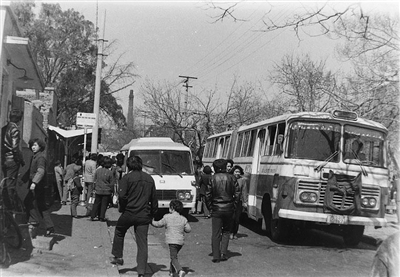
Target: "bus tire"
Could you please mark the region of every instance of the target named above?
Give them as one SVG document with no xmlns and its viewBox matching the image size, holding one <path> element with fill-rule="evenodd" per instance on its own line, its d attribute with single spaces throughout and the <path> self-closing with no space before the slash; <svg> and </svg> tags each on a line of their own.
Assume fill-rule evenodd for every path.
<svg viewBox="0 0 400 277">
<path fill-rule="evenodd" d="M 265 230 L 266 235 L 271 238 L 271 227 L 272 213 L 271 202 L 268 196 L 266 196 L 263 201 L 262 204 L 262 214 L 264 222 L 261 223 L 261 228 L 264 232 Z M 265 229 L 262 227 L 265 226 Z"/>
<path fill-rule="evenodd" d="M 344 226 L 342 235 L 345 245 L 350 247 L 354 247 L 358 245 L 361 240 L 363 236 L 364 230 L 365 227 L 361 225 L 347 225 L 349 226 Z"/>
<path fill-rule="evenodd" d="M 271 226 L 270 230 L 271 234 L 271 238 L 273 241 L 280 242 L 286 241 L 289 233 L 290 224 L 288 219 L 280 218 L 276 219 L 272 219 L 271 222 Z"/>
</svg>

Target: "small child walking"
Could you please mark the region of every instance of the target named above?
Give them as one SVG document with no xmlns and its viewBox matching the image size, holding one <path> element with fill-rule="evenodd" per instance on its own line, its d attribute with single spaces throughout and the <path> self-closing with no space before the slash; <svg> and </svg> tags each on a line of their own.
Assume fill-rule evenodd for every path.
<svg viewBox="0 0 400 277">
<path fill-rule="evenodd" d="M 165 231 L 166 242 L 169 246 L 171 262 L 170 265 L 170 276 L 174 276 L 175 272 L 179 274 L 179 277 L 185 276 L 185 271 L 183 271 L 181 266 L 178 260 L 178 254 L 182 247 L 184 243 L 184 232 L 189 233 L 191 229 L 187 219 L 181 215 L 183 211 L 183 205 L 181 201 L 177 200 L 171 200 L 169 207 L 169 214 L 164 215 L 160 221 L 155 221 L 153 218 L 152 225 L 155 227 L 160 228 L 165 226 L 166 232 Z"/>
</svg>

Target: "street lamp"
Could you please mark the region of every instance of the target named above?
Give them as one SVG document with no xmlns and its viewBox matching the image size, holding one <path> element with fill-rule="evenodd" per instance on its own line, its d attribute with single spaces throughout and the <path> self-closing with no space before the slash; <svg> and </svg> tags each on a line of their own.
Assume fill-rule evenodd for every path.
<svg viewBox="0 0 400 277">
<path fill-rule="evenodd" d="M 28 81 L 34 80 L 32 78 L 28 77 L 26 73 L 26 69 L 18 67 L 14 64 L 12 63 L 10 59 L 7 59 L 7 66 L 12 65 L 14 67 L 19 70 L 23 70 L 24 72 L 24 76 L 17 78 L 20 80 L 24 81 L 25 84 Z"/>
</svg>

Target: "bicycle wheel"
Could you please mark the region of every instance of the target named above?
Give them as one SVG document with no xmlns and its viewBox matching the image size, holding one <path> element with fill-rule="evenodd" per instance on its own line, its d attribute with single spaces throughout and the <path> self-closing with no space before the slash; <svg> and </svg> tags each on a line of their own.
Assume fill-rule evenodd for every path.
<svg viewBox="0 0 400 277">
<path fill-rule="evenodd" d="M 11 213 L 5 211 L 4 215 L 3 238 L 4 242 L 11 247 L 15 249 L 19 249 L 22 245 L 22 235 L 19 227 Z"/>
</svg>

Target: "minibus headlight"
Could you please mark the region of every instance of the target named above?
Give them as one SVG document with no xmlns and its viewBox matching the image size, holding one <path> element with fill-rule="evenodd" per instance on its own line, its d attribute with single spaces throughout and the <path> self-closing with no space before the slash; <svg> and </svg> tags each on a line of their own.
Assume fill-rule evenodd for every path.
<svg viewBox="0 0 400 277">
<path fill-rule="evenodd" d="M 196 185 L 196 181 L 191 181 L 191 185 L 195 187 Z"/>
<path fill-rule="evenodd" d="M 177 199 L 179 200 L 183 200 L 181 201 L 185 200 L 185 201 L 193 199 L 192 198 L 192 196 L 191 191 L 178 191 L 177 194 Z"/>
<path fill-rule="evenodd" d="M 185 194 L 183 192 L 179 192 L 178 195 L 178 200 L 185 200 Z"/>
<path fill-rule="evenodd" d="M 302 192 L 300 195 L 300 200 L 303 202 L 312 203 L 317 202 L 317 194 L 313 192 Z"/>
</svg>

